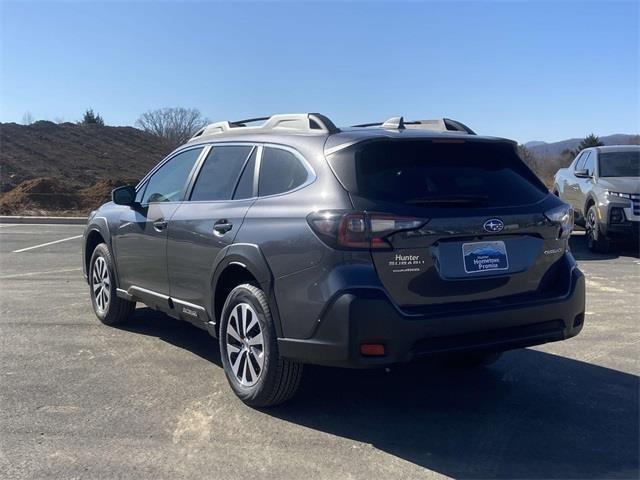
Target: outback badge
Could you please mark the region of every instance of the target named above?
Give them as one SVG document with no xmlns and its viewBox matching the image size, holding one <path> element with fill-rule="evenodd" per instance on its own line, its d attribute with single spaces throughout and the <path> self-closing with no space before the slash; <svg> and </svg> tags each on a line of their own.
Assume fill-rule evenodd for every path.
<svg viewBox="0 0 640 480">
<path fill-rule="evenodd" d="M 486 221 L 483 225 L 484 230 L 491 233 L 496 233 L 501 231 L 504 229 L 504 225 L 503 221 L 497 218 L 493 218 Z"/>
</svg>

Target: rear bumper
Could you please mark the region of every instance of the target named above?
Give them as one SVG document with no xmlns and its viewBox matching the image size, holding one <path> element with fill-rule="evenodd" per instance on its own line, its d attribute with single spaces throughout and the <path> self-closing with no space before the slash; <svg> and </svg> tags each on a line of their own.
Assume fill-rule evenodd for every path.
<svg viewBox="0 0 640 480">
<path fill-rule="evenodd" d="M 584 275 L 576 268 L 572 268 L 569 292 L 562 297 L 527 303 L 434 315 L 407 315 L 397 309 L 383 291 L 363 289 L 340 293 L 325 312 L 314 334 L 308 339 L 278 339 L 280 353 L 283 357 L 303 362 L 323 365 L 358 368 L 388 365 L 416 360 L 428 356 L 458 352 L 501 351 L 563 340 L 577 335 L 583 327 L 585 304 L 585 286 Z M 376 343 L 385 345 L 385 355 L 377 357 L 362 356 L 359 351 L 362 343 Z"/>
</svg>

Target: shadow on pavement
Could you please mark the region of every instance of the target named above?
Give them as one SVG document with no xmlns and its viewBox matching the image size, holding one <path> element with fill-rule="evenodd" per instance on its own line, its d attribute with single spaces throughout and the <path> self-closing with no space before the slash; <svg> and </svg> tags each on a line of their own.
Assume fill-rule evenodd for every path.
<svg viewBox="0 0 640 480">
<path fill-rule="evenodd" d="M 380 450 L 448 476 L 459 478 L 602 478 L 607 477 L 638 478 L 639 421 L 638 394 L 639 380 L 636 376 L 532 350 L 521 350 L 506 354 L 501 361 L 489 368 L 466 372 L 432 371 L 420 365 L 406 367 L 388 374 L 378 371 L 347 371 L 308 367 L 306 380 L 295 402 L 266 412 L 288 421 L 372 445 Z"/>
<path fill-rule="evenodd" d="M 299 394 L 289 403 L 262 412 L 288 422 L 368 444 L 386 453 L 448 476 L 469 478 L 639 478 L 639 380 L 637 376 L 575 360 L 528 349 L 509 352 L 492 367 L 465 372 L 431 367 L 420 364 L 394 369 L 388 373 L 382 370 L 347 370 L 307 366 Z M 220 365 L 219 354 L 208 334 L 189 325 L 144 308 L 137 311 L 136 318 L 126 329 L 135 333 L 154 336 Z M 357 455 L 357 448 L 345 455 Z"/>
<path fill-rule="evenodd" d="M 177 347 L 187 350 L 197 355 L 222 367 L 218 346 L 218 340 L 212 337 L 206 332 L 186 322 L 174 319 L 162 313 L 146 307 L 136 309 L 133 319 L 124 324 L 115 326 L 116 328 L 130 332 L 155 337 Z"/>
</svg>

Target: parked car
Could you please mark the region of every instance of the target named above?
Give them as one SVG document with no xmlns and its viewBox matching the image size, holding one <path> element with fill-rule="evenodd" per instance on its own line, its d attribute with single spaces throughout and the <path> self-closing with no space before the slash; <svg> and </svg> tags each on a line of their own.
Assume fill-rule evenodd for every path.
<svg viewBox="0 0 640 480">
<path fill-rule="evenodd" d="M 640 146 L 634 145 L 625 146 L 607 146 L 588 148 L 581 151 L 568 168 L 561 169 L 556 173 L 554 181 L 554 193 L 574 208 L 577 223 L 585 227 L 588 248 L 596 252 L 607 252 L 612 239 L 632 238 L 638 241 L 640 229 Z"/>
<path fill-rule="evenodd" d="M 137 301 L 200 327 L 218 339 L 224 371 L 235 394 L 250 406 L 269 406 L 288 400 L 297 389 L 305 363 L 359 368 L 384 366 L 445 355 L 475 365 L 491 362 L 506 350 L 571 338 L 584 326 L 585 280 L 567 246 L 573 220 L 570 207 L 551 193 L 518 157 L 515 141 L 479 136 L 461 123 L 451 120 L 405 122 L 400 116 L 384 122 L 340 129 L 321 114 L 292 114 L 209 125 L 159 163 L 138 185 L 114 189 L 113 200 L 91 214 L 84 236 L 83 262 L 95 314 L 109 326 L 129 319 Z"/>
</svg>

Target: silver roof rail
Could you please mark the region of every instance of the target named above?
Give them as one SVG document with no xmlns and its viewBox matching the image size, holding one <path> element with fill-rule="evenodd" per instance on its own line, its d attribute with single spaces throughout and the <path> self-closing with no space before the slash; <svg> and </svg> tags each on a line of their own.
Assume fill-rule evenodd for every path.
<svg viewBox="0 0 640 480">
<path fill-rule="evenodd" d="M 233 129 L 279 130 L 295 132 L 318 132 L 337 133 L 339 130 L 328 117 L 318 113 L 304 113 L 300 114 L 278 114 L 267 117 L 260 117 L 234 121 L 223 121 L 210 124 L 201 129 L 193 135 L 192 139 L 203 136 L 227 132 Z M 265 121 L 262 125 L 254 126 L 253 127 L 246 124 L 262 121 Z"/>
<path fill-rule="evenodd" d="M 402 116 L 398 116 L 400 117 L 393 117 L 387 120 L 383 123 L 382 122 L 381 128 L 390 129 L 396 129 L 400 130 L 405 129 L 405 125 L 404 120 Z"/>
<path fill-rule="evenodd" d="M 395 129 L 399 130 L 410 129 L 418 129 L 438 131 L 447 131 L 464 133 L 472 135 L 477 135 L 474 131 L 462 123 L 458 121 L 446 118 L 431 120 L 427 120 L 405 121 L 403 116 L 393 117 L 383 122 L 372 123 L 353 125 L 353 127 L 378 127 L 386 129 Z"/>
</svg>

